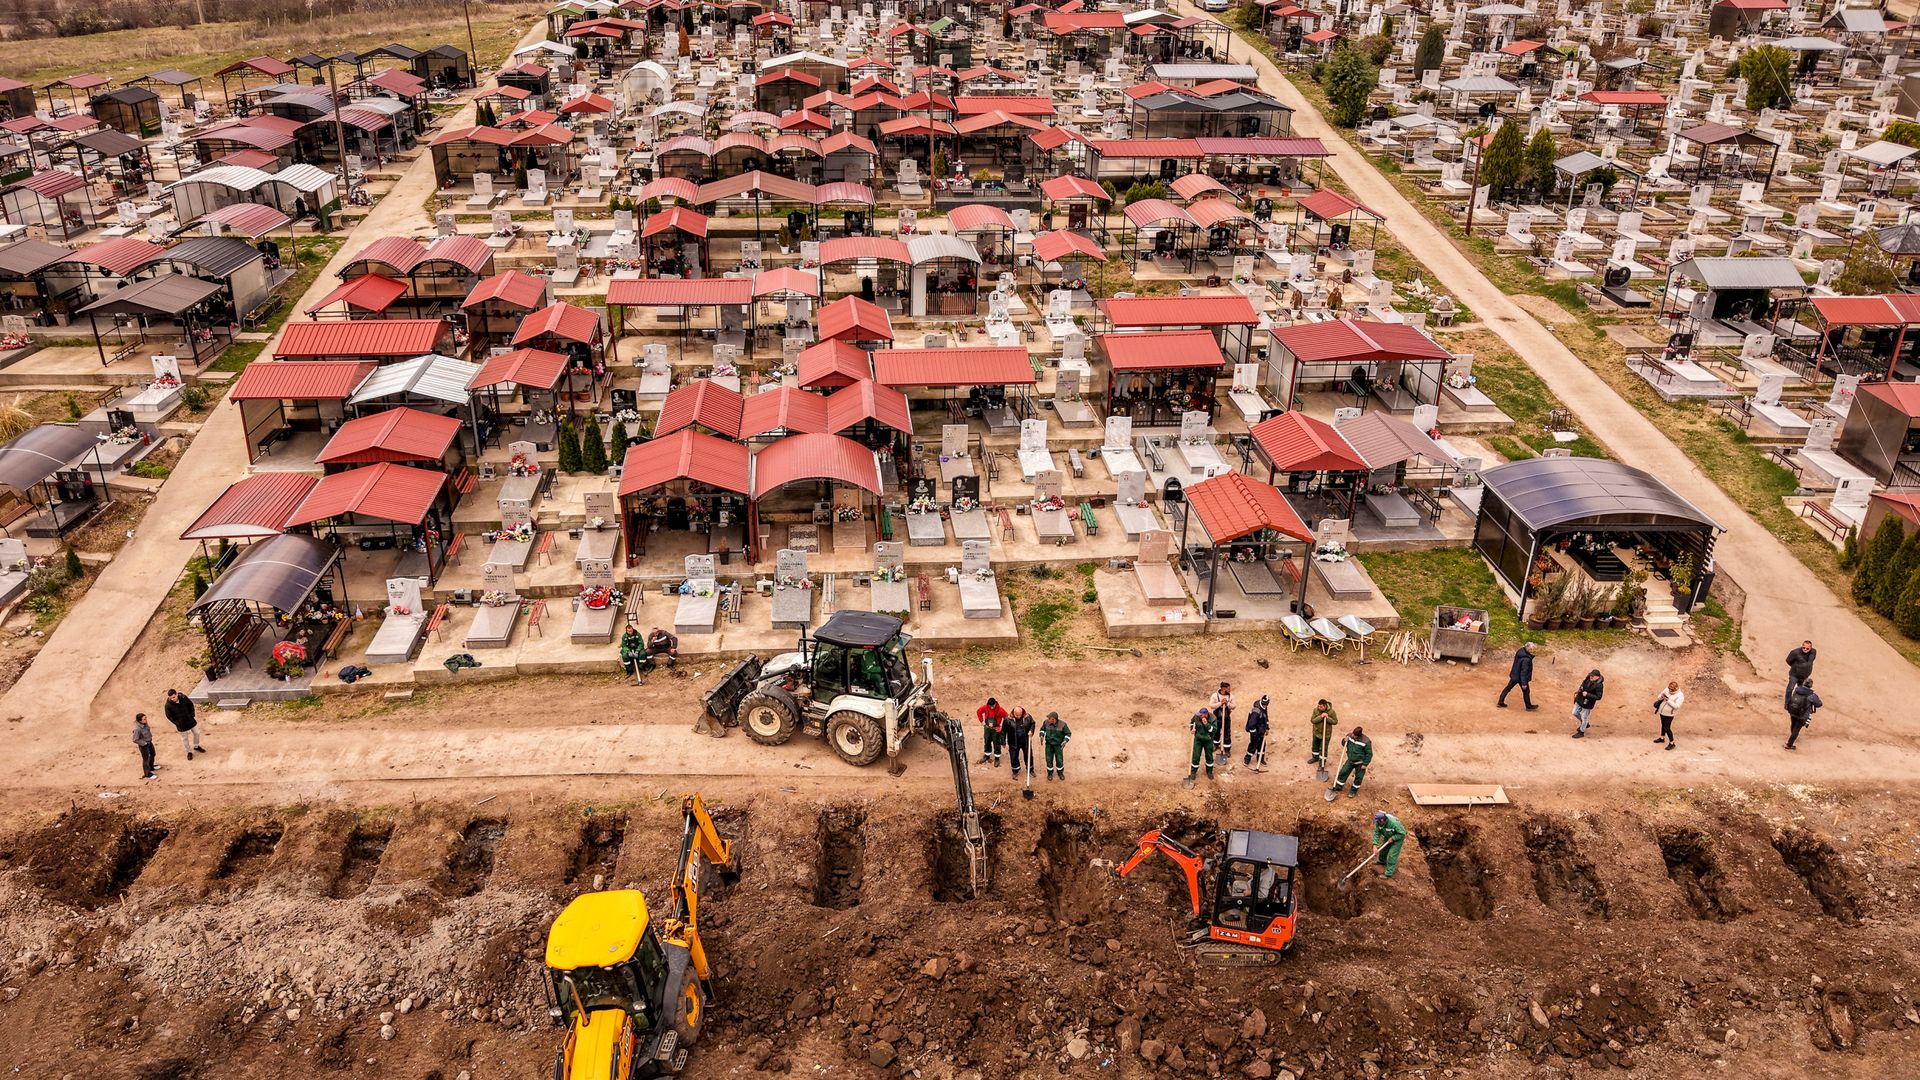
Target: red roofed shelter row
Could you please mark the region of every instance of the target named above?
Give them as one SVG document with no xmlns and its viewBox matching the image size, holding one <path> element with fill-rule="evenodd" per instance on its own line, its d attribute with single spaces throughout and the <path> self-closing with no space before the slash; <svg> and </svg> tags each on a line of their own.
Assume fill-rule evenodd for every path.
<svg viewBox="0 0 1920 1080">
<path fill-rule="evenodd" d="M 1420 404 L 1437 404 L 1445 365 L 1451 354 L 1421 330 L 1407 325 L 1343 319 L 1320 323 L 1300 323 L 1274 330 L 1263 384 L 1291 409 L 1306 392 L 1325 392 L 1353 395 L 1362 407 L 1374 400 L 1396 413 L 1409 413 Z"/>
<path fill-rule="evenodd" d="M 1186 487 L 1183 500 L 1169 506 L 1179 528 L 1179 543 L 1189 566 L 1207 566 L 1202 614 L 1211 621 L 1217 614 L 1224 571 L 1233 578 L 1233 588 L 1245 602 L 1287 603 L 1290 610 L 1298 612 L 1311 570 L 1310 553 L 1314 536 L 1276 487 L 1240 473 L 1228 472 Z M 1301 544 L 1301 558 L 1296 562 L 1292 550 L 1281 546 L 1290 542 Z"/>
<path fill-rule="evenodd" d="M 1227 363 L 1213 334 L 1206 329 L 1102 334 L 1096 339 L 1110 366 L 1106 411 L 1109 416 L 1124 415 L 1141 425 L 1175 425 L 1186 412 L 1205 412 L 1211 421 L 1218 404 L 1217 383 Z"/>
</svg>

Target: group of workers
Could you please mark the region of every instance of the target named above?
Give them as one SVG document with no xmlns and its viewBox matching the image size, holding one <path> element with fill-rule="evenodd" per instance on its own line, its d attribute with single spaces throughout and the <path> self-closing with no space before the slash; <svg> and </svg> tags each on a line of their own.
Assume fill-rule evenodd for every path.
<svg viewBox="0 0 1920 1080">
<path fill-rule="evenodd" d="M 1044 752 L 1047 781 L 1065 780 L 1064 751 L 1072 736 L 1071 729 L 1055 711 L 1048 712 L 1044 721 L 1036 724 L 1031 714 L 1023 707 L 1005 708 L 991 697 L 975 711 L 982 728 L 983 750 L 976 764 L 1000 765 L 1004 756 L 1010 762 L 1013 779 L 1021 781 L 1023 773 L 1029 784 L 1034 772 L 1034 736 L 1038 735 Z"/>
</svg>

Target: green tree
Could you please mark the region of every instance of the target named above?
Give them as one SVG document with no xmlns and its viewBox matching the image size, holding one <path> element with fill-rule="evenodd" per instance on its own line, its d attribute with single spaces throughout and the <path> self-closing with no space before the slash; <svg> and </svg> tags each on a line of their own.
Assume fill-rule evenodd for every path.
<svg viewBox="0 0 1920 1080">
<path fill-rule="evenodd" d="M 1738 72 L 1747 82 L 1745 103 L 1748 109 L 1756 112 L 1763 108 L 1784 106 L 1792 100 L 1792 56 L 1785 50 L 1775 45 L 1759 45 L 1740 56 Z"/>
<path fill-rule="evenodd" d="M 1423 34 L 1417 47 L 1414 60 L 1413 77 L 1417 84 L 1427 70 L 1439 70 L 1443 64 L 1445 49 L 1445 36 L 1437 25 L 1429 25 Z"/>
<path fill-rule="evenodd" d="M 1906 637 L 1920 639 L 1920 569 L 1916 569 L 1908 578 L 1897 601 L 1893 621 Z"/>
<path fill-rule="evenodd" d="M 1882 140 L 1920 149 L 1920 123 L 1909 120 L 1896 120 L 1889 124 L 1881 136 Z"/>
<path fill-rule="evenodd" d="M 1852 572 L 1859 566 L 1862 554 L 1858 540 L 1856 527 L 1850 525 L 1844 538 L 1839 559 L 1842 570 Z"/>
<path fill-rule="evenodd" d="M 1889 563 L 1876 580 L 1874 588 L 1873 607 L 1876 612 L 1890 619 L 1894 617 L 1899 599 L 1909 578 L 1920 569 L 1920 529 L 1905 537 L 1896 557 Z"/>
<path fill-rule="evenodd" d="M 582 469 L 582 454 L 580 440 L 570 420 L 562 422 L 558 438 L 558 470 L 562 473 L 579 473 Z"/>
<path fill-rule="evenodd" d="M 1355 127 L 1366 114 L 1369 96 L 1378 83 L 1378 69 L 1361 50 L 1343 42 L 1328 61 L 1324 71 L 1324 90 L 1333 110 L 1331 121 L 1339 127 Z"/>
<path fill-rule="evenodd" d="M 610 430 L 610 452 L 622 461 L 629 441 L 629 435 L 624 421 L 616 420 Z"/>
<path fill-rule="evenodd" d="M 1525 183 L 1544 196 L 1552 191 L 1556 182 L 1554 163 L 1558 156 L 1556 142 L 1550 131 L 1543 126 L 1525 146 Z"/>
<path fill-rule="evenodd" d="M 1392 52 L 1393 45 L 1391 39 L 1382 33 L 1361 38 L 1355 45 L 1376 67 L 1384 64 Z"/>
<path fill-rule="evenodd" d="M 64 549 L 64 568 L 69 580 L 77 580 L 84 576 L 84 567 L 76 549 L 69 543 Z"/>
<path fill-rule="evenodd" d="M 1502 125 L 1484 151 L 1480 169 L 1480 182 L 1489 188 L 1491 196 L 1498 197 L 1521 183 L 1525 172 L 1524 149 L 1518 123 L 1508 122 Z"/>
<path fill-rule="evenodd" d="M 193 597 L 196 601 L 205 593 L 209 585 L 204 575 L 200 570 L 196 569 L 193 573 L 191 583 Z"/>
<path fill-rule="evenodd" d="M 607 471 L 609 463 L 606 449 L 600 437 L 597 424 L 589 420 L 589 426 L 582 432 L 581 441 L 582 459 L 581 463 L 582 471 L 595 475 L 604 475 Z"/>
<path fill-rule="evenodd" d="M 1840 295 L 1853 296 L 1881 295 L 1900 291 L 1900 270 L 1888 256 L 1872 243 L 1855 245 L 1845 262 L 1844 269 L 1834 283 L 1834 288 Z"/>
<path fill-rule="evenodd" d="M 1904 540 L 1904 528 L 1897 519 L 1890 516 L 1883 520 L 1868 544 L 1865 554 L 1853 578 L 1851 593 L 1855 603 L 1863 607 L 1871 605 L 1877 583 L 1891 562 L 1896 558 Z"/>
</svg>

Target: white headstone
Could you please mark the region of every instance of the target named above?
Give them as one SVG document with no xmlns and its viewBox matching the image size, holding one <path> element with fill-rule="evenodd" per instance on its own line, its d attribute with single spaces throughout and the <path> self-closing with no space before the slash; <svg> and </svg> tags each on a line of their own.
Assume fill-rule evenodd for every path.
<svg viewBox="0 0 1920 1080">
<path fill-rule="evenodd" d="M 975 575 L 991 572 L 990 547 L 988 541 L 976 540 L 967 540 L 962 543 L 962 556 L 961 569 L 964 574 Z"/>
</svg>

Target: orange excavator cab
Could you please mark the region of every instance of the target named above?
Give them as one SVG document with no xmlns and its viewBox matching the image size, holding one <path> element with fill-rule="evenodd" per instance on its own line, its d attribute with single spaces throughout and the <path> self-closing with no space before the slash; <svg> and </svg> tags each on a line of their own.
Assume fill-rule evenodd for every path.
<svg viewBox="0 0 1920 1080">
<path fill-rule="evenodd" d="M 1124 878 L 1157 850 L 1179 866 L 1187 881 L 1192 914 L 1198 924 L 1184 944 L 1210 963 L 1255 964 L 1276 962 L 1294 946 L 1297 914 L 1298 839 L 1292 836 L 1247 830 L 1229 830 L 1213 884 L 1211 906 L 1203 912 L 1202 879 L 1209 865 L 1197 852 L 1157 829 L 1142 836 L 1133 855 L 1116 869 Z"/>
</svg>

